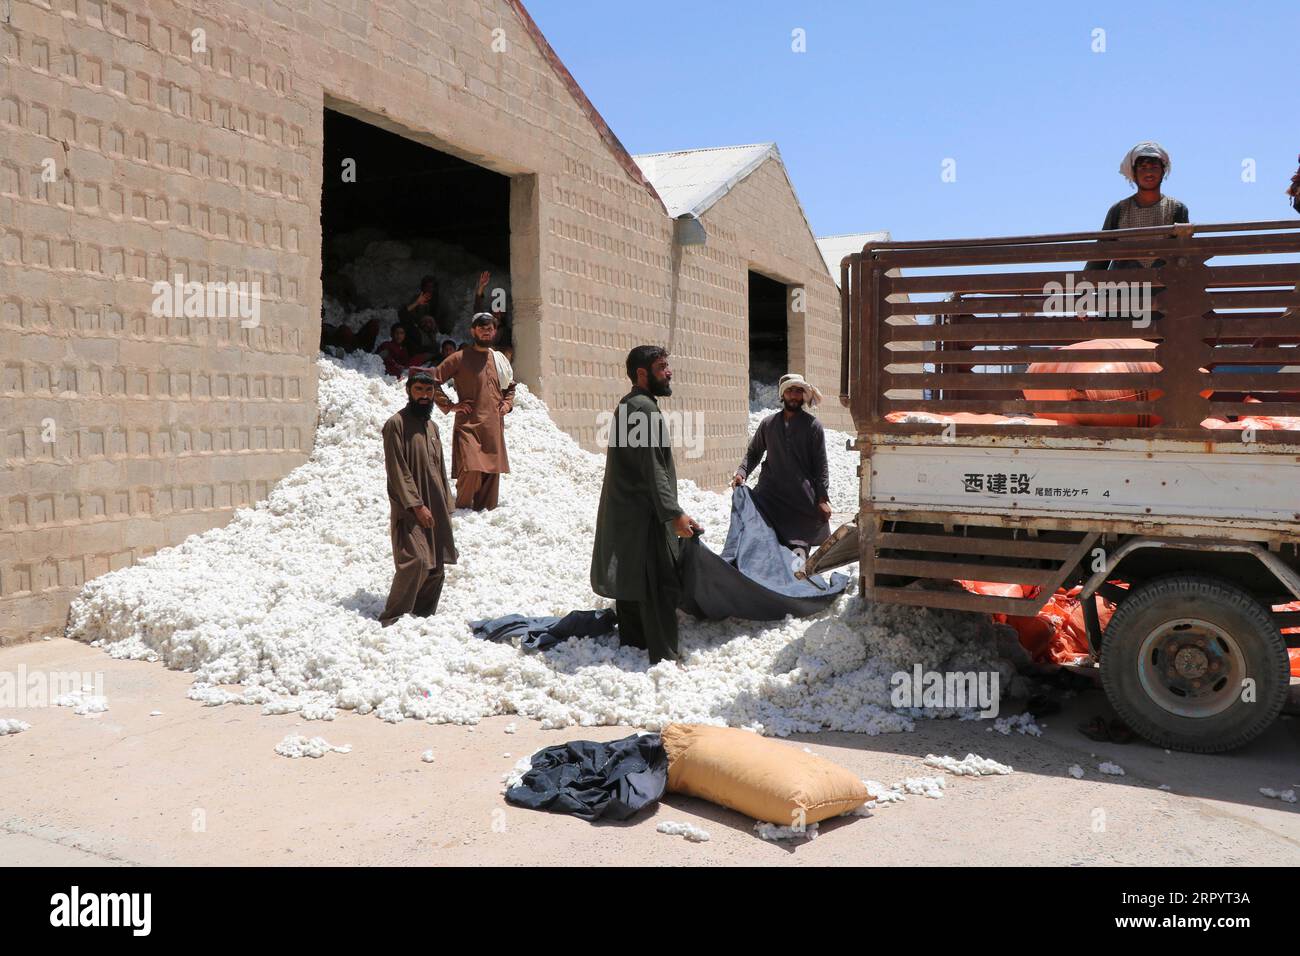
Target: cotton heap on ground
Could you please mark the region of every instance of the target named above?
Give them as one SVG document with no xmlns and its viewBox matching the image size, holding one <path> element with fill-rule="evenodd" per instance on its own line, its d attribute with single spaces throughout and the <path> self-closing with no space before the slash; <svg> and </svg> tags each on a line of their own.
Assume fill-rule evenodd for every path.
<svg viewBox="0 0 1300 956">
<path fill-rule="evenodd" d="M 473 723 L 486 716 L 517 713 L 551 726 L 620 724 L 658 730 L 673 720 L 742 726 L 778 735 L 827 729 L 873 733 L 908 730 L 919 710 L 894 711 L 889 704 L 889 675 L 920 663 L 925 669 L 990 667 L 991 645 L 977 620 L 896 607 L 867 607 L 850 592 L 819 617 L 765 624 L 737 621 L 702 623 L 683 617 L 681 633 L 687 671 L 665 662 L 650 668 L 644 651 L 618 647 L 616 639 L 574 639 L 540 655 L 472 638 L 466 621 L 515 612 L 540 616 L 609 605 L 589 590 L 589 561 L 604 461 L 581 448 L 553 424 L 543 403 L 521 387 L 506 429 L 513 472 L 502 480 L 500 509 L 484 513 L 457 512 L 454 521 L 460 560 L 449 572 L 436 618 L 405 618 L 386 630 L 377 621 L 392 575 L 385 479 L 379 434 L 383 422 L 406 401 L 404 392 L 371 355 L 320 360 L 319 423 L 313 455 L 255 508 L 240 511 L 226 527 L 195 536 L 136 565 L 89 581 L 72 609 L 69 637 L 101 644 L 113 657 L 148 660 L 195 674 L 190 697 L 209 703 L 259 703 L 267 713 L 299 712 L 309 719 L 331 719 L 340 708 L 385 718 Z M 706 527 L 706 544 L 720 550 L 729 517 L 729 495 L 681 483 L 680 504 Z M 827 431 L 835 511 L 852 512 L 856 506 L 855 457 L 844 450 L 844 435 Z M 451 421 L 435 413 L 449 459 Z"/>
</svg>

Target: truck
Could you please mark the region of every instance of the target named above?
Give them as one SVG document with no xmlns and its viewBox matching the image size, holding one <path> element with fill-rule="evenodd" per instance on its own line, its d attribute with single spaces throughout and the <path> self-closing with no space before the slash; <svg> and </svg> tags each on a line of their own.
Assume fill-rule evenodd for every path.
<svg viewBox="0 0 1300 956">
<path fill-rule="evenodd" d="M 1291 649 L 1300 642 L 1300 478 L 1300 223 L 1290 220 L 1165 226 L 1098 232 L 869 244 L 840 262 L 842 327 L 840 400 L 851 412 L 860 464 L 860 512 L 807 558 L 804 574 L 858 562 L 860 594 L 866 601 L 1014 616 L 1035 616 L 1061 588 L 1077 588 L 1087 632 L 1088 657 L 1112 706 L 1133 731 L 1160 747 L 1211 754 L 1240 747 L 1267 729 L 1288 701 Z M 1097 597 L 1115 607 L 1103 628 Z M 1008 585 L 973 589 L 954 586 L 957 581 Z"/>
</svg>

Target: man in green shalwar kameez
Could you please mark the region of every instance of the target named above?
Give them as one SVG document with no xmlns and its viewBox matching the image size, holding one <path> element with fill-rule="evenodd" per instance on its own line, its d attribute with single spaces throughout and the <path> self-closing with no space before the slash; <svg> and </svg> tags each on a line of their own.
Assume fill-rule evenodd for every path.
<svg viewBox="0 0 1300 956">
<path fill-rule="evenodd" d="M 690 538 L 704 530 L 678 506 L 675 467 L 669 437 L 656 398 L 671 395 L 672 372 L 666 350 L 656 346 L 638 346 L 630 351 L 625 365 L 633 387 L 615 409 L 599 506 L 591 570 L 591 585 L 595 593 L 615 600 L 621 644 L 648 649 L 651 664 L 679 658 L 676 610 L 680 588 L 677 570 L 680 538 Z"/>
</svg>

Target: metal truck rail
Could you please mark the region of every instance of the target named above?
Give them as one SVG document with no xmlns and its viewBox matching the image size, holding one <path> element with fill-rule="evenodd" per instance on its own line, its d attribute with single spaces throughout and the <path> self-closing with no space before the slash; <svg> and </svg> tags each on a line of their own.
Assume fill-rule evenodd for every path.
<svg viewBox="0 0 1300 956">
<path fill-rule="evenodd" d="M 858 560 L 862 595 L 872 601 L 1033 616 L 1059 588 L 1080 585 L 1093 652 L 1102 653 L 1093 594 L 1124 602 L 1146 584 L 1176 573 L 1203 577 L 1241 591 L 1271 618 L 1270 679 L 1287 650 L 1277 628 L 1295 624 L 1295 613 L 1269 611 L 1300 596 L 1300 222 L 1268 221 L 986 239 L 879 243 L 845 258 L 840 266 L 843 327 L 840 400 L 852 411 L 861 463 L 861 512 L 808 559 L 809 573 Z M 951 586 L 954 580 L 1019 584 L 1024 597 L 980 595 Z M 1174 735 L 1164 745 L 1222 750 Z M 1110 370 L 1060 368 L 1062 363 L 1115 363 Z M 1128 267 L 1088 269 L 1088 261 L 1118 261 Z M 1226 740 L 1234 734 L 1216 731 L 1203 739 Z"/>
</svg>

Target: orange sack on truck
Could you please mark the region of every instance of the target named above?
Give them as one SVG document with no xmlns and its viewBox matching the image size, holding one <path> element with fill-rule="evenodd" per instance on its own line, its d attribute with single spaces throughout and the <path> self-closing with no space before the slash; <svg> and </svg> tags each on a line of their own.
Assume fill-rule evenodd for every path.
<svg viewBox="0 0 1300 956">
<path fill-rule="evenodd" d="M 1132 388 L 1116 389 L 1089 388 L 1085 389 L 1027 389 L 1023 391 L 1025 399 L 1035 401 L 1150 401 L 1162 396 L 1163 392 Z M 1098 375 L 1128 373 L 1148 373 L 1161 371 L 1159 364 L 1153 361 L 1108 362 L 1080 362 L 1061 361 L 1032 363 L 1027 368 L 1028 373 L 1094 373 Z M 1160 424 L 1160 418 L 1150 414 L 1121 413 L 1111 414 L 1090 413 L 1080 414 L 1041 411 L 1034 414 L 1066 424 L 1130 427 L 1150 427 Z M 1057 351 L 1064 352 L 1081 349 L 1108 349 L 1153 350 L 1157 344 L 1144 340 L 1090 340 L 1061 346 Z"/>
</svg>

